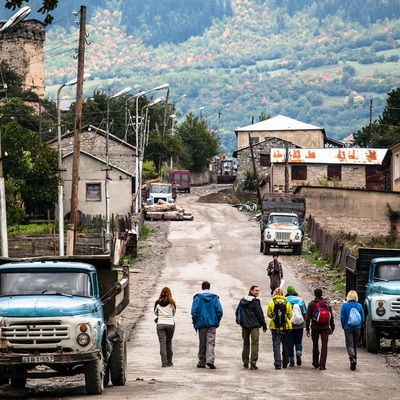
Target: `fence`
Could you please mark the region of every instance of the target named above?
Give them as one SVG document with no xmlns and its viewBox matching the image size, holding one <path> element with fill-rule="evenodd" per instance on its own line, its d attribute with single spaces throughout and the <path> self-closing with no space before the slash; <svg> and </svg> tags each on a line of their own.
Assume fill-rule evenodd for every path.
<svg viewBox="0 0 400 400">
<path fill-rule="evenodd" d="M 49 234 L 47 235 L 20 235 L 14 238 L 8 239 L 9 257 L 14 258 L 18 258 L 59 255 L 59 239 L 58 234 Z M 103 254 L 105 247 L 105 221 L 100 215 L 96 216 L 80 214 L 79 218 L 80 228 L 80 232 L 91 232 L 89 233 L 77 233 L 75 245 L 75 255 L 86 255 Z M 125 246 L 123 249 L 119 249 L 119 252 L 126 252 L 134 256 L 137 256 L 137 235 L 127 233 L 136 231 L 136 223 L 131 215 L 121 216 L 117 215 L 111 218 L 110 225 L 110 231 L 115 242 L 122 240 Z"/>
<path fill-rule="evenodd" d="M 334 260 L 333 267 L 340 267 L 344 272 L 346 264 L 346 257 L 349 252 L 347 246 L 335 239 L 333 235 L 327 232 L 316 222 L 314 218 L 310 215 L 307 222 L 307 232 L 310 238 L 321 252 L 328 256 Z"/>
</svg>

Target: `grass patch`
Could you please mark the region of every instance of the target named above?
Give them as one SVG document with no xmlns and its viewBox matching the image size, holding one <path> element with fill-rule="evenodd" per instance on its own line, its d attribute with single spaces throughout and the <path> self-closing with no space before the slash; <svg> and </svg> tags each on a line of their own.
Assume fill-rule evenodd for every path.
<svg viewBox="0 0 400 400">
<path fill-rule="evenodd" d="M 53 224 L 28 224 L 26 225 L 17 225 L 9 226 L 8 229 L 8 233 L 10 237 L 18 235 L 39 235 L 50 234 L 54 232 L 57 228 L 57 225 Z"/>
</svg>

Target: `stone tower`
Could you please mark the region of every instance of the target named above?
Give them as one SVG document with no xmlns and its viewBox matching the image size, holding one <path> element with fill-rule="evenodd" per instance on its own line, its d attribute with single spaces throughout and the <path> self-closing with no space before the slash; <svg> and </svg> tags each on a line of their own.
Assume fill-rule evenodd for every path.
<svg viewBox="0 0 400 400">
<path fill-rule="evenodd" d="M 23 78 L 24 90 L 31 90 L 43 98 L 45 94 L 44 63 L 44 54 L 45 26 L 42 22 L 33 19 L 20 22 L 15 26 L 0 33 L 0 63 L 4 60 L 13 70 Z"/>
</svg>

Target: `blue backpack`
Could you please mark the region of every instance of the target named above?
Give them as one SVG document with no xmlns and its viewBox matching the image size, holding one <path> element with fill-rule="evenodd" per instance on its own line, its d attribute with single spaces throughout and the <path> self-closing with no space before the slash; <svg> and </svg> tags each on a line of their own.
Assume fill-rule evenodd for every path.
<svg viewBox="0 0 400 400">
<path fill-rule="evenodd" d="M 235 313 L 236 318 L 236 322 L 239 326 L 240 325 L 243 323 L 243 306 L 241 301 L 240 301 Z"/>
<path fill-rule="evenodd" d="M 349 313 L 349 315 L 347 323 L 349 326 L 354 327 L 359 326 L 361 323 L 361 316 L 359 312 L 355 306 L 353 307 L 352 307 Z"/>
</svg>

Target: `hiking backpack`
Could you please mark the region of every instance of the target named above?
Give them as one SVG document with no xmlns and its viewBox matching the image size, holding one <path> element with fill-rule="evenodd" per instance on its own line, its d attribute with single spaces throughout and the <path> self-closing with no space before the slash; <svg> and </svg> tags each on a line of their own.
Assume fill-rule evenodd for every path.
<svg viewBox="0 0 400 400">
<path fill-rule="evenodd" d="M 316 324 L 321 325 L 323 325 L 328 324 L 331 318 L 331 313 L 329 307 L 326 302 L 322 301 L 316 302 L 316 303 L 314 311 L 312 318 Z"/>
<path fill-rule="evenodd" d="M 354 327 L 359 326 L 361 323 L 361 316 L 359 312 L 356 308 L 357 307 L 352 307 L 349 313 L 348 320 L 347 322 L 349 326 Z"/>
<path fill-rule="evenodd" d="M 287 310 L 286 307 L 287 303 L 286 299 L 284 302 L 278 302 L 275 298 L 274 301 L 274 306 L 273 319 L 275 326 L 276 329 L 284 329 L 286 328 L 287 318 L 287 313 L 286 315 Z"/>
<path fill-rule="evenodd" d="M 293 305 L 293 315 L 291 319 L 291 323 L 294 325 L 300 325 L 304 322 L 304 318 L 300 307 L 297 303 Z"/>
</svg>

